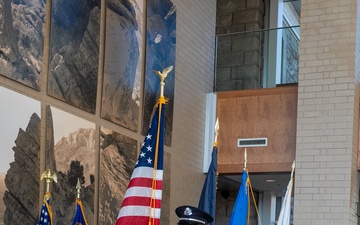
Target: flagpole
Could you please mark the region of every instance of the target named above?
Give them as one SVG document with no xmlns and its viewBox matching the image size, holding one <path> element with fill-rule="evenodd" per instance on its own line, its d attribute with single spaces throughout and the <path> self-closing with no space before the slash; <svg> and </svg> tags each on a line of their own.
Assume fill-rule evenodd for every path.
<svg viewBox="0 0 360 225">
<path fill-rule="evenodd" d="M 295 160 L 294 160 L 292 165 L 291 178 L 292 179 L 293 179 L 293 175 L 295 167 Z"/>
<path fill-rule="evenodd" d="M 215 126 L 214 139 L 214 144 L 212 145 L 217 146 L 218 142 L 217 141 L 219 126 L 218 117 L 216 120 Z"/>
<path fill-rule="evenodd" d="M 247 165 L 247 150 L 245 147 L 244 156 L 244 169 L 246 169 Z"/>
<path fill-rule="evenodd" d="M 81 187 L 80 182 L 78 177 L 77 182 L 76 188 L 77 192 L 76 198 L 79 199 L 80 199 L 80 193 Z"/>
<path fill-rule="evenodd" d="M 157 174 L 158 154 L 159 144 L 160 132 L 161 124 L 160 126 L 162 111 L 162 105 L 167 103 L 167 101 L 164 96 L 164 93 L 165 79 L 170 72 L 172 71 L 173 67 L 174 66 L 170 66 L 166 68 L 162 71 L 163 72 L 153 70 L 153 72 L 159 76 L 160 80 L 160 96 L 157 102 L 158 110 L 159 110 L 158 117 L 157 135 L 156 140 L 155 150 L 154 167 L 153 177 L 152 184 L 152 193 L 150 201 L 150 206 L 151 216 L 149 219 L 149 223 L 147 224 L 151 225 L 154 224 L 155 219 L 154 216 L 155 201 L 156 199 L 155 193 L 156 187 Z"/>
<path fill-rule="evenodd" d="M 247 201 L 247 220 L 246 218 L 247 223 L 249 222 L 250 214 L 250 199 L 248 196 Z M 244 166 L 243 170 L 246 171 L 247 174 L 247 148 L 245 148 L 244 153 Z M 249 177 L 248 179 L 248 174 L 247 176 L 246 183 L 246 187 L 248 194 L 249 192 L 249 186 L 247 185 Z"/>
<path fill-rule="evenodd" d="M 214 140 L 213 149 L 213 151 L 215 146 L 217 147 L 218 142 L 217 142 L 219 127 L 219 122 L 217 117 L 215 125 Z M 216 167 L 216 187 L 215 187 L 217 190 L 217 181 L 218 175 L 217 166 Z M 215 162 L 216 164 L 217 165 L 217 162 Z M 217 160 L 217 157 L 216 158 Z"/>
<path fill-rule="evenodd" d="M 218 143 L 217 138 L 218 140 L 219 126 L 219 122 L 217 117 L 215 124 L 214 141 L 213 147 L 213 151 L 214 151 L 214 147 L 216 147 L 216 155 L 218 154 L 218 150 L 217 147 Z M 218 182 L 217 183 L 218 178 L 217 163 L 217 155 L 215 159 L 216 162 L 213 162 L 216 164 L 216 168 L 215 170 L 216 174 L 215 187 L 215 201 L 214 206 L 215 204 L 214 208 L 216 205 L 216 193 Z M 215 214 L 210 216 L 214 217 L 213 218 L 215 221 Z M 215 224 L 214 220 L 211 224 Z M 209 213 L 211 213 L 210 211 Z"/>
</svg>

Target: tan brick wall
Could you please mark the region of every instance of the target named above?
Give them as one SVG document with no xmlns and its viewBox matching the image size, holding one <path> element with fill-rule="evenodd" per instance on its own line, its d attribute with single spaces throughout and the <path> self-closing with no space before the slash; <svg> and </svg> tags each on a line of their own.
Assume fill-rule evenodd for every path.
<svg viewBox="0 0 360 225">
<path fill-rule="evenodd" d="M 357 13 L 357 1 L 353 0 L 347 1 L 329 1 L 318 0 L 314 1 L 302 1 L 301 8 L 300 67 L 299 82 L 296 157 L 294 225 L 345 224 L 357 224 L 356 209 L 359 188 L 357 166 L 358 132 L 359 100 L 359 65 L 355 66 L 355 55 L 359 50 L 355 51 L 356 41 Z"/>
<path fill-rule="evenodd" d="M 170 224 L 176 224 L 178 219 L 174 212 L 175 207 L 185 204 L 197 206 L 205 176 L 202 172 L 203 164 L 203 152 L 205 128 L 205 111 L 206 93 L 212 92 L 214 73 L 215 31 L 215 26 L 216 0 L 176 0 L 175 3 L 177 7 L 177 32 L 176 65 L 175 96 L 173 141 L 171 148 L 167 148 L 171 153 L 171 205 Z"/>
</svg>

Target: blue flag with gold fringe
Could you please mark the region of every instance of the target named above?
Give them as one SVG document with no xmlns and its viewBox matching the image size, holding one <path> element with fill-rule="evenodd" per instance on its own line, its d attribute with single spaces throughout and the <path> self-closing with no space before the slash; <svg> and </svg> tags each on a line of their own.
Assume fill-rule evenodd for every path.
<svg viewBox="0 0 360 225">
<path fill-rule="evenodd" d="M 246 225 L 247 223 L 248 212 L 249 204 L 249 198 L 248 177 L 248 173 L 246 169 L 244 168 L 242 176 L 242 180 L 235 204 L 232 213 L 231 217 L 229 221 L 228 225 Z"/>
<path fill-rule="evenodd" d="M 216 201 L 216 194 L 217 172 L 217 158 L 218 150 L 217 146 L 214 146 L 212 153 L 212 158 L 207 175 L 206 179 L 204 183 L 200 199 L 199 201 L 198 208 L 206 212 L 213 217 L 214 221 L 210 224 L 214 224 L 215 219 Z"/>
<path fill-rule="evenodd" d="M 72 225 L 88 225 L 83 209 L 81 200 L 77 198 L 76 201 L 76 212 L 75 217 L 73 221 Z"/>
</svg>

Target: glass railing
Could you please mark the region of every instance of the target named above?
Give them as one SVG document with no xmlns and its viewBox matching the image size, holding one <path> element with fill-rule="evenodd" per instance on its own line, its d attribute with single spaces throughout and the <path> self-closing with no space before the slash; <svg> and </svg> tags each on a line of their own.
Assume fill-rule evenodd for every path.
<svg viewBox="0 0 360 225">
<path fill-rule="evenodd" d="M 300 26 L 282 28 L 230 34 L 216 36 L 217 47 L 215 67 L 215 91 L 225 91 L 264 88 L 287 84 L 298 83 L 299 61 L 299 48 Z"/>
</svg>

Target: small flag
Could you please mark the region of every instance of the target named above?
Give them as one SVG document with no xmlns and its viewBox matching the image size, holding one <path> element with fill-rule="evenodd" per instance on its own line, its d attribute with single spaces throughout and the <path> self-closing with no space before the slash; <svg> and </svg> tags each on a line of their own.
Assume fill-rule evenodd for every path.
<svg viewBox="0 0 360 225">
<path fill-rule="evenodd" d="M 242 176 L 242 180 L 241 184 L 233 210 L 231 217 L 229 221 L 228 225 L 246 225 L 247 223 L 248 214 L 249 202 L 249 190 L 248 181 L 249 183 L 247 170 L 244 168 Z"/>
<path fill-rule="evenodd" d="M 290 223 L 291 205 L 291 200 L 293 185 L 293 176 L 295 165 L 295 161 L 292 166 L 291 178 L 288 184 L 287 189 L 283 202 L 280 212 L 279 217 L 277 223 L 277 225 L 289 225 Z"/>
<path fill-rule="evenodd" d="M 52 213 L 50 203 L 49 205 L 50 199 L 50 194 L 48 191 L 44 196 L 42 207 L 40 213 L 40 217 L 38 222 L 37 225 L 52 225 Z"/>
<path fill-rule="evenodd" d="M 160 215 L 162 195 L 163 164 L 164 144 L 164 105 L 166 101 L 164 97 L 160 97 L 156 106 L 156 110 L 146 136 L 133 172 L 120 210 L 117 218 L 116 225 L 160 225 Z"/>
<path fill-rule="evenodd" d="M 216 145 L 215 145 L 212 152 L 212 158 L 207 175 L 206 179 L 204 183 L 201 195 L 199 202 L 198 208 L 206 212 L 210 215 L 215 219 L 216 199 L 216 194 L 217 172 L 217 159 L 218 149 Z M 214 220 L 213 222 L 210 224 L 214 224 Z"/>
<path fill-rule="evenodd" d="M 76 212 L 75 217 L 73 221 L 72 225 L 88 225 L 83 209 L 81 200 L 77 198 L 76 201 Z"/>
</svg>

